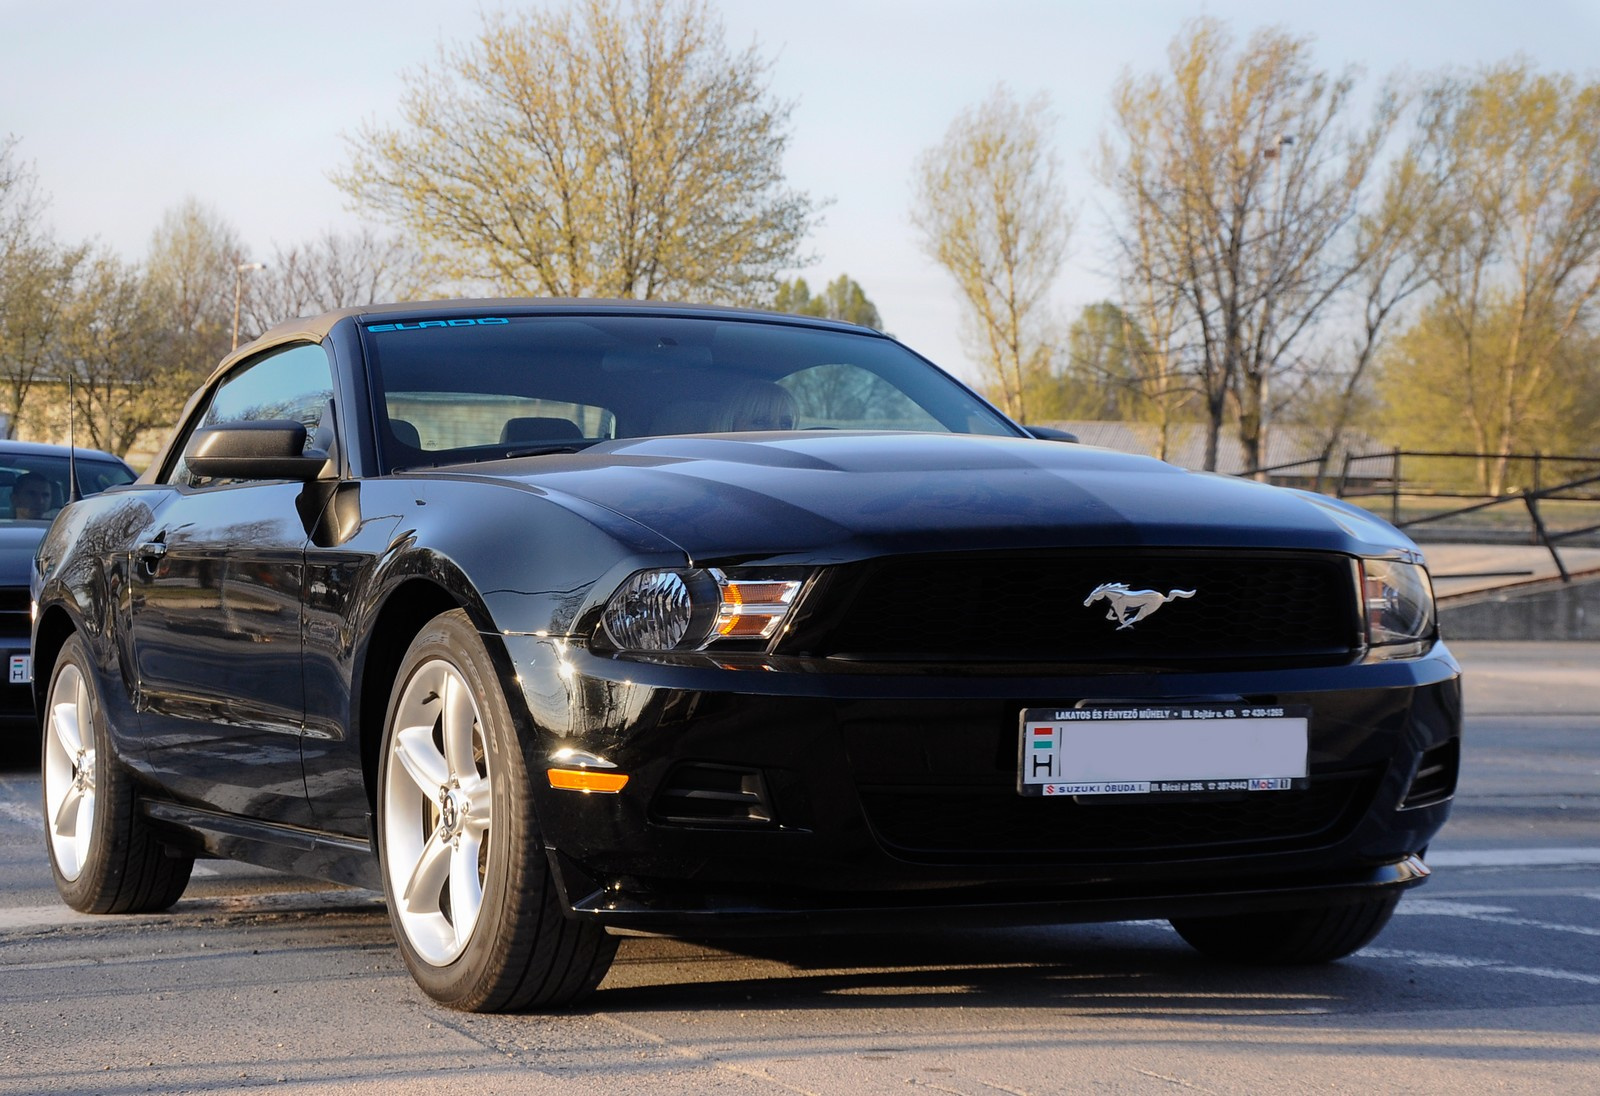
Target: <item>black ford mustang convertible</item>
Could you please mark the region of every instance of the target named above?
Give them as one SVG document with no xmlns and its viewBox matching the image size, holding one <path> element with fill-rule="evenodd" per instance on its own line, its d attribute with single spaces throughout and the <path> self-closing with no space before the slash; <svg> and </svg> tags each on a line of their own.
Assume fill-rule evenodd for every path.
<svg viewBox="0 0 1600 1096">
<path fill-rule="evenodd" d="M 1382 522 L 1337 501 L 1073 444 L 1039 440 L 890 337 L 842 324 L 742 311 L 592 302 L 485 301 L 370 307 L 284 324 L 223 362 L 142 480 L 66 507 L 38 551 L 33 646 L 49 850 L 60 892 L 79 911 L 153 911 L 179 899 L 195 857 L 225 856 L 384 891 L 403 957 L 427 994 L 463 1009 L 558 1007 L 596 987 L 622 930 L 686 933 L 1168 918 L 1189 943 L 1215 956 L 1272 964 L 1329 961 L 1365 945 L 1427 870 L 1420 856 L 1447 816 L 1456 778 L 1461 714 L 1458 666 L 1437 637 L 1429 579 L 1414 545 Z"/>
</svg>

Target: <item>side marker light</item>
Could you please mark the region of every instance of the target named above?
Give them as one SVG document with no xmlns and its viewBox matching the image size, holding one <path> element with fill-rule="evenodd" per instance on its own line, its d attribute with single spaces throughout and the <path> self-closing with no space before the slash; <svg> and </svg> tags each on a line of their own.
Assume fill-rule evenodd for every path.
<svg viewBox="0 0 1600 1096">
<path fill-rule="evenodd" d="M 586 792 L 609 793 L 613 794 L 621 791 L 630 778 L 627 774 L 613 772 L 552 768 L 547 771 L 550 785 L 556 789 Z"/>
</svg>

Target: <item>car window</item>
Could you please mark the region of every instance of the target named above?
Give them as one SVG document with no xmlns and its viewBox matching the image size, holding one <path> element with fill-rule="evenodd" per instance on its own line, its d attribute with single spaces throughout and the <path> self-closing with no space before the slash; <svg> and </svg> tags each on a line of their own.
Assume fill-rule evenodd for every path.
<svg viewBox="0 0 1600 1096">
<path fill-rule="evenodd" d="M 861 429 L 1016 435 L 1017 427 L 946 375 L 898 344 L 877 334 L 724 316 L 608 315 L 478 316 L 367 324 L 363 336 L 378 409 L 377 435 L 386 469 L 497 459 L 519 452 L 575 448 L 613 438 L 752 430 Z"/>
<path fill-rule="evenodd" d="M 831 363 L 808 368 L 789 375 L 779 382 L 795 398 L 797 423 L 806 428 L 937 431 L 946 429 L 935 417 L 900 390 L 873 372 L 850 363 Z"/>
<path fill-rule="evenodd" d="M 75 466 L 80 496 L 96 494 L 111 487 L 132 482 L 137 477 L 128 466 L 118 461 L 80 454 L 71 459 L 66 453 L 0 453 L 0 518 L 19 521 L 48 520 L 68 501 L 71 471 Z"/>
<path fill-rule="evenodd" d="M 300 344 L 267 352 L 231 372 L 211 393 L 206 401 L 195 413 L 184 431 L 183 439 L 162 482 L 193 486 L 206 482 L 191 473 L 183 461 L 182 451 L 197 429 L 233 422 L 290 419 L 306 425 L 309 445 L 332 399 L 331 367 L 325 350 L 319 345 Z"/>
<path fill-rule="evenodd" d="M 426 453 L 494 445 L 534 445 L 579 439 L 598 440 L 615 436 L 615 416 L 608 408 L 589 404 L 507 394 L 492 394 L 468 391 L 425 391 L 421 392 L 388 392 L 386 402 L 391 428 L 410 445 Z"/>
</svg>

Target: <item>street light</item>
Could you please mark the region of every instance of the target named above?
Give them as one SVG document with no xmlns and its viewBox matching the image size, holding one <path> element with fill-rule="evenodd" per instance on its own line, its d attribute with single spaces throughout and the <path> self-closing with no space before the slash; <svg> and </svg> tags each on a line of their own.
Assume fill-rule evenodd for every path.
<svg viewBox="0 0 1600 1096">
<path fill-rule="evenodd" d="M 1272 204 L 1276 206 L 1275 212 L 1269 207 L 1263 210 L 1263 233 L 1273 236 L 1271 255 L 1274 280 L 1276 280 L 1278 263 L 1284 247 L 1283 237 L 1285 233 L 1287 196 L 1283 186 L 1283 161 L 1289 154 L 1288 150 L 1296 144 L 1297 136 L 1282 133 L 1274 144 L 1261 151 L 1262 158 L 1273 162 Z M 1257 430 L 1258 462 L 1266 461 L 1270 412 L 1270 373 L 1265 370 L 1261 373 Z M 1269 475 L 1263 470 L 1257 469 L 1254 479 L 1266 481 Z M 1276 225 L 1269 230 L 1267 221 L 1275 221 Z"/>
<path fill-rule="evenodd" d="M 266 264 L 261 262 L 236 262 L 235 291 L 235 298 L 232 334 L 232 349 L 237 349 L 239 342 L 240 309 L 242 293 L 242 282 L 243 276 L 246 272 L 266 269 Z"/>
</svg>

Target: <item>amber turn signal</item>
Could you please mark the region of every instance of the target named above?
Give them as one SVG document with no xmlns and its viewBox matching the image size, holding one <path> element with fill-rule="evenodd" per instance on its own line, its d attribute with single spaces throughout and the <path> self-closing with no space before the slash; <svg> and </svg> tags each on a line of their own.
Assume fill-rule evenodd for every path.
<svg viewBox="0 0 1600 1096">
<path fill-rule="evenodd" d="M 548 770 L 549 783 L 553 788 L 586 792 L 617 793 L 625 786 L 629 779 L 627 774 L 608 771 L 580 770 L 553 768 Z"/>
</svg>

